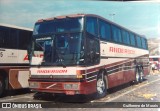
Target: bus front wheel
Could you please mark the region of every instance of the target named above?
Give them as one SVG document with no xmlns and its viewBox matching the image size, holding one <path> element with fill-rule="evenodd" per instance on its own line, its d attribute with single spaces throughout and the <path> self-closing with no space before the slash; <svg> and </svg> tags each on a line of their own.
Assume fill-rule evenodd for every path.
<svg viewBox="0 0 160 111">
<path fill-rule="evenodd" d="M 103 73 L 99 75 L 98 74 L 97 81 L 97 85 L 96 90 L 97 88 L 96 97 L 96 98 L 100 98 L 104 97 L 107 93 L 106 82 L 106 80 Z"/>
</svg>

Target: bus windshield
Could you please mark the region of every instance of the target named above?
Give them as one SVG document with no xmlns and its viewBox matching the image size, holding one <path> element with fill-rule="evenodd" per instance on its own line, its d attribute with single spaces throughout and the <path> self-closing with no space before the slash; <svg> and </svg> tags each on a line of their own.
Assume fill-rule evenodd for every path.
<svg viewBox="0 0 160 111">
<path fill-rule="evenodd" d="M 82 34 L 78 32 L 74 33 L 67 33 L 55 34 L 50 37 L 40 38 L 36 38 L 35 41 L 36 47 L 40 47 L 38 48 L 42 50 L 40 51 L 43 51 L 43 62 L 42 60 L 40 64 L 36 64 L 39 65 L 57 65 L 55 66 L 60 65 L 64 66 L 71 65 L 76 65 L 81 64 L 79 63 L 83 61 L 81 54 L 82 56 L 82 42 L 83 42 L 82 38 Z M 34 52 L 38 51 L 37 48 L 34 48 Z M 33 58 L 31 59 L 34 59 L 34 55 L 33 53 Z M 35 64 L 34 62 L 33 64 Z M 32 66 L 32 63 L 31 64 Z"/>
<path fill-rule="evenodd" d="M 83 23 L 82 18 L 67 18 L 65 19 L 57 19 L 52 21 L 48 21 L 40 23 L 36 23 L 34 28 L 33 35 L 45 34 L 50 33 L 57 33 L 66 32 L 70 31 L 68 32 L 75 31 L 81 31 L 83 27 L 81 26 L 83 26 L 82 23 L 82 21 Z"/>
<path fill-rule="evenodd" d="M 82 63 L 80 62 L 83 62 L 82 56 L 80 56 L 85 54 L 83 54 L 84 46 L 83 44 L 84 40 L 82 39 L 83 19 L 81 18 L 66 18 L 64 19 L 58 19 L 51 21 L 46 21 L 39 23 L 35 24 L 35 26 L 33 36 L 33 47 L 31 54 L 31 65 L 56 65 L 54 66 L 60 65 L 64 65 L 62 66 L 68 65 L 66 66 L 73 65 L 77 65 Z M 38 52 L 42 52 L 43 54 L 43 59 L 41 55 L 41 59 L 35 56 L 35 54 Z"/>
</svg>

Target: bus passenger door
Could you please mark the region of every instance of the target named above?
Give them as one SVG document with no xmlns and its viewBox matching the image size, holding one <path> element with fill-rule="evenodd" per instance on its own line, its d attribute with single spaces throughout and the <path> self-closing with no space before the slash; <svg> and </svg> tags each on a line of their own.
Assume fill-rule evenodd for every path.
<svg viewBox="0 0 160 111">
<path fill-rule="evenodd" d="M 98 34 L 98 27 L 97 18 L 91 17 L 87 17 L 86 20 L 86 61 L 87 65 L 92 65 L 99 64 L 100 60 L 100 46 Z"/>
<path fill-rule="evenodd" d="M 99 64 L 100 60 L 100 45 L 99 40 L 92 35 L 88 33 L 86 39 L 86 61 L 87 65 L 94 65 Z"/>
</svg>

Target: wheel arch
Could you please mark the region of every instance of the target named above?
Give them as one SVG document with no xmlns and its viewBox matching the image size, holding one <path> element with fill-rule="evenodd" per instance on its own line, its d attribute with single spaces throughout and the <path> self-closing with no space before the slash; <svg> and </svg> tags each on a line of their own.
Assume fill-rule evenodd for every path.
<svg viewBox="0 0 160 111">
<path fill-rule="evenodd" d="M 97 78 L 96 85 L 97 83 L 96 88 L 96 92 L 95 95 L 96 93 L 95 97 L 98 98 L 98 99 L 103 97 L 106 96 L 107 92 L 108 86 L 107 74 L 105 69 L 99 69 L 101 70 L 97 71 L 98 75 L 97 73 Z"/>
<path fill-rule="evenodd" d="M 104 69 L 100 69 L 98 73 L 97 78 L 103 71 L 104 73 L 104 74 L 106 85 L 107 90 L 108 88 L 108 79 L 107 75 L 108 77 L 107 70 L 103 68 Z"/>
<path fill-rule="evenodd" d="M 7 84 L 8 80 L 8 78 L 7 80 L 8 76 L 7 71 L 6 71 L 2 69 L 0 69 L 0 76 L 4 78 L 5 85 L 5 89 L 9 88 L 8 87 L 8 82 Z"/>
<path fill-rule="evenodd" d="M 0 76 L 7 77 L 7 72 L 4 70 L 0 69 Z"/>
</svg>

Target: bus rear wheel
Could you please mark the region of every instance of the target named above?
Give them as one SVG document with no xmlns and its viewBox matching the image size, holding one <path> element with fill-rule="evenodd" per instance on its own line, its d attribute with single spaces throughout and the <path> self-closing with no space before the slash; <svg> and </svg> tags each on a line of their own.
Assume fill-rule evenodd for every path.
<svg viewBox="0 0 160 111">
<path fill-rule="evenodd" d="M 136 81 L 135 79 L 136 83 L 139 83 L 143 81 L 144 79 L 144 75 L 143 68 L 140 68 L 140 67 L 136 69 Z"/>
<path fill-rule="evenodd" d="M 0 96 L 1 98 L 4 92 L 5 87 L 4 80 L 4 79 L 1 75 L 0 78 Z"/>
<path fill-rule="evenodd" d="M 96 98 L 100 98 L 104 97 L 107 93 L 106 82 L 106 78 L 105 80 L 104 74 L 100 74 L 97 78 L 97 83 L 96 90 L 97 90 L 96 94 Z"/>
<path fill-rule="evenodd" d="M 141 68 L 139 74 L 140 72 L 140 82 L 143 82 L 144 78 L 144 73 L 143 68 Z"/>
</svg>

